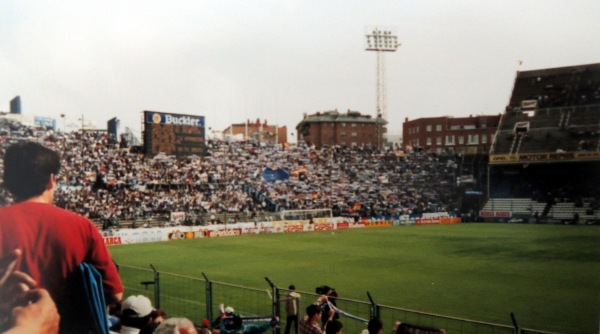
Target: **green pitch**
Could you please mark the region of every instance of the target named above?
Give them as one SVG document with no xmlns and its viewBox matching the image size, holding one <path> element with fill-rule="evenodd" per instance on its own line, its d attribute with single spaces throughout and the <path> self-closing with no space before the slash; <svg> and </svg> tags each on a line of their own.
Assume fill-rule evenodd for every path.
<svg viewBox="0 0 600 334">
<path fill-rule="evenodd" d="M 159 271 L 201 278 L 204 272 L 210 280 L 263 289 L 267 287 L 264 277 L 269 277 L 280 289 L 294 283 L 299 291 L 314 292 L 315 287 L 326 284 L 335 288 L 341 297 L 367 301 L 368 290 L 376 303 L 455 317 L 511 325 L 510 313 L 514 312 L 520 326 L 542 330 L 567 333 L 597 333 L 600 313 L 600 226 L 509 225 L 493 224 L 455 224 L 450 225 L 412 226 L 287 234 L 253 235 L 118 246 L 109 247 L 116 263 L 147 268 L 150 263 Z"/>
</svg>

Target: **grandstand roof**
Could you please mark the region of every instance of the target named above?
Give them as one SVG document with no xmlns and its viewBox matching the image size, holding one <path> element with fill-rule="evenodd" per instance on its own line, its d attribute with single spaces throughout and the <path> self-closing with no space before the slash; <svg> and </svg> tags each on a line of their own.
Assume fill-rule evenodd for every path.
<svg viewBox="0 0 600 334">
<path fill-rule="evenodd" d="M 528 78 L 540 76 L 545 76 L 552 75 L 569 73 L 582 72 L 587 70 L 600 72 L 600 63 L 595 63 L 593 64 L 580 65 L 552 68 L 542 69 L 523 71 L 517 71 L 517 79 L 524 78 Z"/>
<path fill-rule="evenodd" d="M 581 104 L 581 97 L 588 94 L 588 103 L 598 86 L 600 82 L 600 63 L 565 67 L 542 69 L 527 71 L 518 71 L 509 104 L 512 107 L 520 107 L 523 101 L 528 100 L 537 100 L 540 105 L 551 106 Z"/>
</svg>

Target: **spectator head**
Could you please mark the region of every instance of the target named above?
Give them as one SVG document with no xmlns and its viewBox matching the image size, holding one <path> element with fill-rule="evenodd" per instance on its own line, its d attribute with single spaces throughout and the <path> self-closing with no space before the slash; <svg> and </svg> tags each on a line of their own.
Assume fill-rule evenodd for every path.
<svg viewBox="0 0 600 334">
<path fill-rule="evenodd" d="M 290 285 L 289 288 L 289 290 L 295 290 L 295 288 L 296 290 L 295 285 Z"/>
<path fill-rule="evenodd" d="M 231 315 L 235 312 L 233 307 L 229 306 L 225 308 L 225 312 L 227 315 Z"/>
<path fill-rule="evenodd" d="M 165 314 L 164 310 L 159 309 L 155 309 L 150 313 L 150 317 L 152 322 L 157 324 L 160 323 L 166 319 L 167 317 L 166 312 Z"/>
<path fill-rule="evenodd" d="M 34 142 L 19 142 L 7 148 L 4 158 L 4 185 L 13 195 L 18 202 L 24 201 L 32 197 L 40 195 L 46 190 L 50 182 L 58 173 L 60 169 L 60 155 L 54 151 Z"/>
<path fill-rule="evenodd" d="M 368 326 L 368 333 L 371 334 L 380 334 L 382 330 L 383 326 L 383 324 L 381 320 L 377 318 L 373 318 L 369 321 Z"/>
<path fill-rule="evenodd" d="M 308 316 L 310 319 L 314 319 L 314 317 L 318 317 L 316 318 L 317 320 L 319 315 L 320 316 L 322 312 L 321 308 L 318 305 L 312 304 L 306 308 L 306 312 Z"/>
<path fill-rule="evenodd" d="M 328 322 L 327 322 L 325 331 L 326 333 L 327 334 L 341 334 L 342 332 L 343 325 L 339 320 L 335 319 Z"/>
<path fill-rule="evenodd" d="M 196 334 L 198 333 L 193 323 L 189 319 L 185 318 L 169 318 L 161 323 L 155 330 L 153 333 L 156 334 Z"/>
<path fill-rule="evenodd" d="M 152 313 L 154 310 L 149 299 L 142 295 L 133 295 L 126 298 L 121 305 L 121 321 L 122 325 L 141 329 L 143 327 L 150 323 L 152 319 Z"/>
</svg>

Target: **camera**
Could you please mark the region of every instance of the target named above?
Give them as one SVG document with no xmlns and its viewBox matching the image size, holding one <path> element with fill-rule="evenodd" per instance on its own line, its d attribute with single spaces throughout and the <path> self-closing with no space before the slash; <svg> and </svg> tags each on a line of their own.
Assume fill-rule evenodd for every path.
<svg viewBox="0 0 600 334">
<path fill-rule="evenodd" d="M 315 292 L 316 290 L 316 294 L 322 295 L 326 295 L 330 293 L 331 291 L 335 291 L 335 289 L 326 285 L 321 286 L 317 287 L 316 286 Z"/>
</svg>

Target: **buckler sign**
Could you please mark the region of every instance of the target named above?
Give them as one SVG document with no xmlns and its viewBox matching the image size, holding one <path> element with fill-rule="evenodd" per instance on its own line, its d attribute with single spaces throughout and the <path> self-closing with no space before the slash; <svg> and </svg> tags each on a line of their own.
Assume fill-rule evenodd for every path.
<svg viewBox="0 0 600 334">
<path fill-rule="evenodd" d="M 146 112 L 146 123 L 160 124 L 173 125 L 181 125 L 199 127 L 204 127 L 204 117 L 200 116 L 185 115 L 165 113 L 159 112 Z"/>
</svg>

